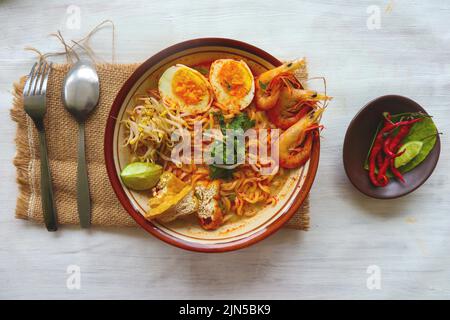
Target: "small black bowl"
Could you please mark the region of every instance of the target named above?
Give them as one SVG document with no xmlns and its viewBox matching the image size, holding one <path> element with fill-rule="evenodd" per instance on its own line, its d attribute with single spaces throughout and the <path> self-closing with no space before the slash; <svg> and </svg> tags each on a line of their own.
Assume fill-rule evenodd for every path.
<svg viewBox="0 0 450 320">
<path fill-rule="evenodd" d="M 422 185 L 429 177 L 432 173 L 438 161 L 440 153 L 440 140 L 438 135 L 434 148 L 423 162 L 415 168 L 404 175 L 406 185 L 392 178 L 386 187 L 377 187 L 373 186 L 368 177 L 368 171 L 364 169 L 364 164 L 375 133 L 380 122 L 383 119 L 382 112 L 389 112 L 393 115 L 408 112 L 426 112 L 421 106 L 411 99 L 402 96 L 394 95 L 386 95 L 375 99 L 362 108 L 352 120 L 347 130 L 344 141 L 343 152 L 343 161 L 346 174 L 353 185 L 361 192 L 371 197 L 381 199 L 391 199 L 400 197 L 412 192 Z"/>
</svg>

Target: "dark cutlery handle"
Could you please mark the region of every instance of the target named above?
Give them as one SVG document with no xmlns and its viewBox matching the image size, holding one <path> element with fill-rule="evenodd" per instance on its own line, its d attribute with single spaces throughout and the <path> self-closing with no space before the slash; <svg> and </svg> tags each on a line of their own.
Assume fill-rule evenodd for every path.
<svg viewBox="0 0 450 320">
<path fill-rule="evenodd" d="M 41 128 L 38 130 L 39 134 L 40 147 L 41 179 L 41 193 L 42 207 L 44 219 L 45 224 L 48 231 L 57 231 L 57 222 L 56 209 L 53 194 L 53 189 L 48 160 L 47 147 L 45 133 L 44 129 Z"/>
<path fill-rule="evenodd" d="M 81 228 L 89 228 L 91 223 L 91 208 L 89 187 L 86 162 L 85 153 L 85 127 L 84 122 L 79 122 L 78 139 L 78 158 L 77 181 L 77 203 L 78 211 L 80 222 Z"/>
</svg>

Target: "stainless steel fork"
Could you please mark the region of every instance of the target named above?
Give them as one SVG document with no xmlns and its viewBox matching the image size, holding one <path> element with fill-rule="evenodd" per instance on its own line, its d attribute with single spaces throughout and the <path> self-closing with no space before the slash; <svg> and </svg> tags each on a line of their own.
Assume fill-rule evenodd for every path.
<svg viewBox="0 0 450 320">
<path fill-rule="evenodd" d="M 50 172 L 48 160 L 46 140 L 44 126 L 44 118 L 46 111 L 46 91 L 48 78 L 51 71 L 52 64 L 47 64 L 45 61 L 41 60 L 34 64 L 26 82 L 23 93 L 24 99 L 24 109 L 33 121 L 39 133 L 41 169 L 41 191 L 42 207 L 45 224 L 48 231 L 57 231 L 57 220 Z"/>
</svg>

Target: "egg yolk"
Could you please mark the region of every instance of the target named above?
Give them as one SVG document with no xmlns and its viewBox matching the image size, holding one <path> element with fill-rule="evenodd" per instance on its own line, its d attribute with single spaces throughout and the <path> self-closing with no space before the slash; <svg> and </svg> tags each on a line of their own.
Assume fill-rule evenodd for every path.
<svg viewBox="0 0 450 320">
<path fill-rule="evenodd" d="M 220 80 L 221 85 L 229 95 L 239 98 L 241 98 L 248 94 L 251 88 L 251 79 L 248 74 L 248 70 L 237 61 L 229 61 L 224 63 L 220 70 L 218 75 Z"/>
<path fill-rule="evenodd" d="M 188 105 L 193 105 L 198 103 L 204 98 L 207 88 L 203 80 L 197 75 L 185 69 L 178 69 L 174 75 L 172 82 L 172 89 L 176 96 Z"/>
</svg>

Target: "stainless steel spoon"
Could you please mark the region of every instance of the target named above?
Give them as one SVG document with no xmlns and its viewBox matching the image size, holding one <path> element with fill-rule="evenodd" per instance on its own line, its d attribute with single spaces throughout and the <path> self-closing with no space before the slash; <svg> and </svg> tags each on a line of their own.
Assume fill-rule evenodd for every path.
<svg viewBox="0 0 450 320">
<path fill-rule="evenodd" d="M 65 78 L 62 95 L 63 102 L 67 110 L 76 118 L 79 127 L 78 134 L 78 158 L 77 181 L 77 205 L 81 228 L 87 228 L 90 226 L 91 214 L 91 208 L 87 170 L 85 155 L 85 122 L 89 114 L 98 105 L 100 88 L 98 75 L 94 65 L 87 61 L 79 61 L 72 66 Z"/>
</svg>

